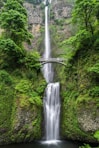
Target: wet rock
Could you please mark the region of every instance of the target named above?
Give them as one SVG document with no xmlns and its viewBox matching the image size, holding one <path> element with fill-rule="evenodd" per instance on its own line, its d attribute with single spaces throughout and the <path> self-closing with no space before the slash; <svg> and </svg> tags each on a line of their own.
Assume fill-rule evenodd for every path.
<svg viewBox="0 0 99 148">
<path fill-rule="evenodd" d="M 92 112 L 87 111 L 83 111 L 78 118 L 78 121 L 81 128 L 86 132 L 95 132 L 98 128 L 99 130 L 99 114 L 97 113 L 94 117 L 92 113 Z"/>
</svg>

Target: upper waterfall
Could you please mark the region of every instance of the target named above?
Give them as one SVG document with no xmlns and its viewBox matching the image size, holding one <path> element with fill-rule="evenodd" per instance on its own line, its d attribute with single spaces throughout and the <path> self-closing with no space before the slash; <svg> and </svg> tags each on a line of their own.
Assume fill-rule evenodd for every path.
<svg viewBox="0 0 99 148">
<path fill-rule="evenodd" d="M 45 49 L 44 53 L 43 58 L 47 59 L 51 57 L 51 52 L 50 41 L 49 26 L 49 16 L 48 18 L 49 14 L 49 10 L 48 6 L 45 6 Z M 54 76 L 52 65 L 50 62 L 49 64 L 45 64 L 43 68 L 43 73 L 45 78 L 48 83 L 53 81 L 53 74 Z"/>
</svg>

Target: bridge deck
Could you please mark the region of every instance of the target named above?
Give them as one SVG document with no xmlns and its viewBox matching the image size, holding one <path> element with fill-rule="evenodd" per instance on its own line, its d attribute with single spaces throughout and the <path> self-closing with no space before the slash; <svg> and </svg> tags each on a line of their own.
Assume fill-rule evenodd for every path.
<svg viewBox="0 0 99 148">
<path fill-rule="evenodd" d="M 67 60 L 63 58 L 62 58 L 40 58 L 39 61 L 42 62 L 63 62 Z"/>
</svg>

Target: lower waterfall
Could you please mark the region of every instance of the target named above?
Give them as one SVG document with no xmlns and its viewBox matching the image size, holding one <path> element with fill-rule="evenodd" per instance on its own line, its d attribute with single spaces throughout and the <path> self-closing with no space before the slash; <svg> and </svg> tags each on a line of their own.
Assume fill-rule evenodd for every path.
<svg viewBox="0 0 99 148">
<path fill-rule="evenodd" d="M 58 82 L 56 83 L 50 83 L 48 84 L 45 92 L 44 105 L 45 120 L 45 124 L 46 128 L 45 126 L 46 130 L 45 128 L 46 132 L 46 140 L 58 140 L 59 138 L 59 123 L 60 107 L 60 93 L 59 95 L 60 87 Z"/>
</svg>

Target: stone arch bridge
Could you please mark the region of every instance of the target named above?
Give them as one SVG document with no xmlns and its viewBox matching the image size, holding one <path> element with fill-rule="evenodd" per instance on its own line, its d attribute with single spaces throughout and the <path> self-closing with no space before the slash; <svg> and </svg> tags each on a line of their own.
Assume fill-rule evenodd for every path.
<svg viewBox="0 0 99 148">
<path fill-rule="evenodd" d="M 56 63 L 61 64 L 65 66 L 66 66 L 66 62 L 65 64 L 66 59 L 62 58 L 40 58 L 39 60 L 42 65 L 49 63 Z"/>
</svg>

